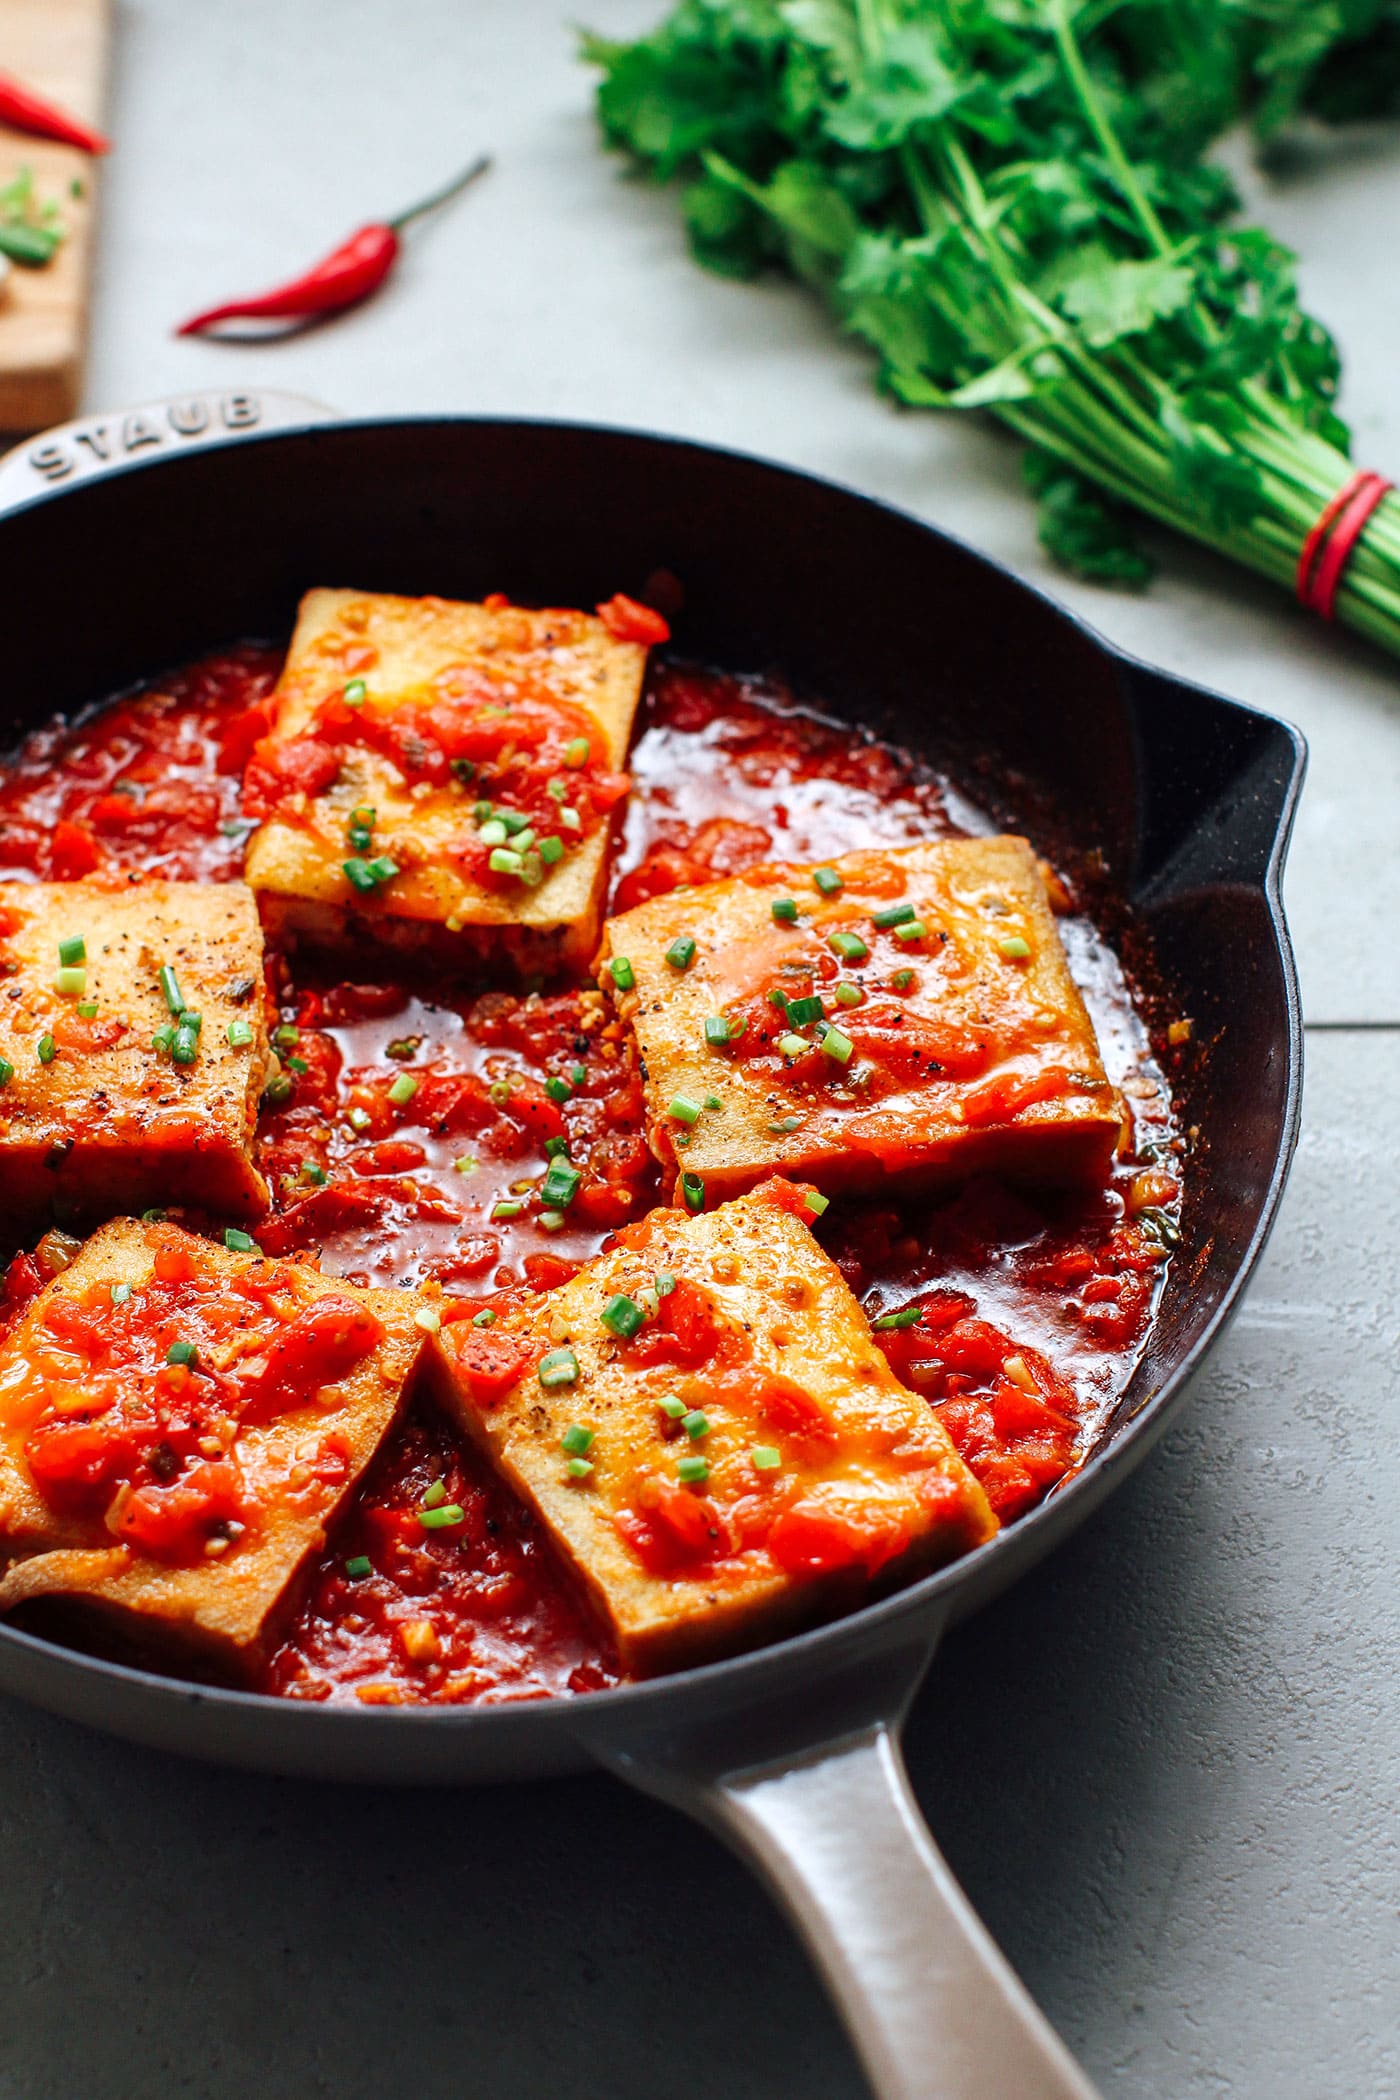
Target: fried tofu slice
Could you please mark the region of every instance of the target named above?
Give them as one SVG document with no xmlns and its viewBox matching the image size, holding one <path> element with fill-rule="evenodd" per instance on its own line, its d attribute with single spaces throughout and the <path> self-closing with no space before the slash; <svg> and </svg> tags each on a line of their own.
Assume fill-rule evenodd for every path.
<svg viewBox="0 0 1400 2100">
<path fill-rule="evenodd" d="M 442 1330 L 447 1406 L 534 1509 L 592 1594 L 630 1671 L 644 1675 L 736 1652 L 833 1612 L 984 1542 L 998 1527 L 984 1495 L 928 1406 L 895 1380 L 843 1278 L 808 1230 L 816 1193 L 776 1181 L 702 1216 L 660 1208 L 546 1300 L 483 1331 L 467 1321 Z"/>
<path fill-rule="evenodd" d="M 269 1058 L 263 995 L 263 940 L 255 901 L 245 885 L 90 880 L 49 884 L 0 883 L 0 1075 L 0 1175 L 8 1223 L 23 1233 L 51 1216 L 93 1219 L 161 1204 L 190 1203 L 240 1218 L 257 1215 L 267 1207 L 268 1191 L 253 1163 L 254 1129 Z M 198 1034 L 175 1044 L 171 996 L 199 1017 Z M 172 1033 L 163 1049 L 152 1041 L 162 1029 Z"/>
<path fill-rule="evenodd" d="M 1107 1077 L 1085 1005 L 1070 973 L 1038 864 L 1025 839 L 991 836 L 856 853 L 818 867 L 761 868 L 727 881 L 663 895 L 607 923 L 599 979 L 634 1032 L 644 1075 L 651 1149 L 692 1202 L 722 1200 L 777 1169 L 833 1190 L 875 1191 L 893 1178 L 925 1185 L 986 1170 L 1042 1181 L 1087 1179 L 1104 1168 L 1121 1133 L 1121 1105 Z"/>
<path fill-rule="evenodd" d="M 426 1340 L 411 1293 L 359 1289 L 302 1266 L 217 1247 L 170 1224 L 144 1225 L 124 1218 L 105 1225 L 32 1302 L 0 1345 L 0 1551 L 12 1557 L 0 1581 L 0 1612 L 42 1603 L 41 1616 L 108 1635 L 121 1651 L 171 1656 L 245 1678 L 257 1671 L 300 1576 L 400 1414 Z"/>
<path fill-rule="evenodd" d="M 611 601 L 602 617 L 571 610 L 525 610 L 494 599 L 481 604 L 317 588 L 303 598 L 287 662 L 275 694 L 273 731 L 254 751 L 245 780 L 245 807 L 264 821 L 247 846 L 246 872 L 272 929 L 335 948 L 365 941 L 455 964 L 507 964 L 523 973 L 587 964 L 595 950 L 607 873 L 611 813 L 628 791 L 623 768 L 646 665 L 647 643 L 629 635 L 664 636 L 664 622 L 630 601 Z"/>
</svg>

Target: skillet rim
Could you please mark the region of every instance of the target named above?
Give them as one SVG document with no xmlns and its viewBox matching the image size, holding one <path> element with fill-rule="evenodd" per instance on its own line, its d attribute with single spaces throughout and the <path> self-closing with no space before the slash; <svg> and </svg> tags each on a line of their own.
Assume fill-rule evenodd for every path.
<svg viewBox="0 0 1400 2100">
<path fill-rule="evenodd" d="M 630 442 L 698 455 L 820 491 L 911 528 L 989 572 L 1075 634 L 1094 652 L 1149 686 L 1160 683 L 1270 731 L 1291 756 L 1272 818 L 1268 860 L 1243 887 L 1264 899 L 1284 1001 L 1287 1066 L 1283 1107 L 1268 1182 L 1254 1228 L 1216 1308 L 1190 1346 L 1069 1482 L 984 1545 L 907 1586 L 829 1621 L 725 1659 L 584 1694 L 470 1706 L 420 1704 L 386 1708 L 292 1699 L 191 1679 L 109 1659 L 0 1621 L 0 1650 L 17 1649 L 52 1670 L 114 1682 L 158 1705 L 230 1707 L 295 1730 L 292 1712 L 307 1711 L 305 1726 L 376 1737 L 388 1731 L 482 1733 L 493 1726 L 504 1754 L 512 1727 L 518 1736 L 546 1729 L 577 1741 L 625 1715 L 664 1725 L 666 1710 L 715 1685 L 762 1693 L 766 1676 L 807 1681 L 852 1659 L 844 1651 L 892 1643 L 905 1632 L 932 1640 L 963 1603 L 971 1610 L 1020 1578 L 1084 1520 L 1150 1450 L 1233 1317 L 1276 1222 L 1301 1123 L 1303 1026 L 1295 960 L 1281 895 L 1281 879 L 1307 765 L 1307 741 L 1288 720 L 1148 663 L 1112 641 L 1044 586 L 915 512 L 827 475 L 735 447 L 624 424 L 553 417 L 418 413 L 348 417 L 232 432 L 205 445 L 111 462 L 0 507 L 0 524 L 102 483 L 117 483 L 215 452 L 410 428 L 519 431 Z M 1148 692 L 1140 704 L 1160 705 Z"/>
</svg>

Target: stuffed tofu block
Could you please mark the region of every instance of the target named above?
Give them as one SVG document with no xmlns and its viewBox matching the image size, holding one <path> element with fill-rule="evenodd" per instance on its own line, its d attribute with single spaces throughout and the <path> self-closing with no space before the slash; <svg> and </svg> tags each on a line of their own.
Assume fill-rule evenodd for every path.
<svg viewBox="0 0 1400 2100">
<path fill-rule="evenodd" d="M 1036 858 L 1020 837 L 945 840 L 854 854 L 814 867 L 765 868 L 703 887 L 673 891 L 607 922 L 599 980 L 635 1033 L 646 1087 L 649 1143 L 692 1207 L 740 1191 L 777 1168 L 826 1188 L 870 1190 L 895 1177 L 928 1182 L 988 1170 L 1032 1180 L 1087 1179 L 1105 1170 L 1121 1132 L 1121 1110 L 1063 951 Z"/>
<path fill-rule="evenodd" d="M 399 1416 L 426 1337 L 409 1292 L 360 1290 L 300 1265 L 261 1258 L 243 1232 L 225 1235 L 242 1252 L 216 1247 L 171 1225 L 118 1220 L 101 1229 L 31 1303 L 0 1345 L 0 1551 L 12 1557 L 0 1583 L 0 1611 L 39 1600 L 108 1627 L 124 1647 L 201 1656 L 239 1677 L 254 1671 L 303 1567 Z"/>
<path fill-rule="evenodd" d="M 596 945 L 606 871 L 610 814 L 630 787 L 624 764 L 650 642 L 666 637 L 665 623 L 643 606 L 615 598 L 599 614 L 319 589 L 305 595 L 274 702 L 271 732 L 255 749 L 245 778 L 245 808 L 263 822 L 249 844 L 245 870 L 273 930 L 340 947 L 365 939 L 451 961 L 507 963 L 527 972 L 588 961 Z"/>
<path fill-rule="evenodd" d="M 628 1670 L 644 1674 L 729 1653 L 860 1600 L 876 1580 L 903 1578 L 982 1543 L 997 1527 L 984 1495 L 929 1408 L 893 1377 L 839 1271 L 813 1238 L 807 1220 L 825 1205 L 817 1192 L 777 1181 L 702 1216 L 659 1208 L 542 1303 L 483 1329 L 465 1320 L 442 1330 L 449 1407 L 533 1507 L 593 1595 Z"/>
<path fill-rule="evenodd" d="M 253 1162 L 254 1131 L 269 1055 L 263 1003 L 263 942 L 255 900 L 243 884 L 91 879 L 64 883 L 0 883 L 0 1179 L 8 1221 L 28 1230 L 49 1216 L 95 1218 L 158 1204 L 197 1203 L 236 1217 L 255 1216 L 267 1206 L 267 1189 Z"/>
</svg>

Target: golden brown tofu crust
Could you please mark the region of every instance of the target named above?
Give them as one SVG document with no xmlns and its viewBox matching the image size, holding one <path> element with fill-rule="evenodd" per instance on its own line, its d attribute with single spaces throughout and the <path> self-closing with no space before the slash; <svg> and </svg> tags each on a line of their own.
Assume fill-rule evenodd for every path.
<svg viewBox="0 0 1400 2100">
<path fill-rule="evenodd" d="M 254 1130 L 269 1057 L 263 994 L 263 940 L 255 899 L 246 886 L 129 879 L 0 886 L 0 1054 L 15 1070 L 0 1094 L 0 1165 L 8 1216 L 27 1233 L 52 1216 L 89 1219 L 160 1204 L 195 1204 L 236 1217 L 260 1215 L 269 1195 L 253 1164 Z M 152 1047 L 153 1033 L 172 1018 L 158 978 L 165 965 L 174 969 L 184 1001 L 202 1020 L 195 1062 L 183 1067 Z M 55 991 L 60 942 L 81 934 L 86 946 L 84 1002 L 98 1007 L 91 1022 L 78 1014 L 78 999 Z M 245 1047 L 229 1045 L 229 1025 L 246 1022 L 251 1039 Z M 47 1036 L 54 1046 L 51 1062 L 41 1062 L 38 1046 Z"/>
<path fill-rule="evenodd" d="M 444 1329 L 445 1404 L 538 1514 L 606 1617 L 628 1670 L 644 1675 L 733 1653 L 862 1601 L 876 1580 L 886 1586 L 979 1545 L 998 1528 L 984 1495 L 929 1407 L 895 1380 L 844 1280 L 774 1184 L 699 1217 L 660 1209 L 537 1307 L 510 1317 L 488 1333 L 521 1344 L 529 1365 L 499 1400 L 484 1398 L 470 1371 L 475 1334 L 469 1325 Z M 885 1541 L 870 1563 L 804 1572 L 783 1564 L 761 1543 L 661 1573 L 648 1567 L 618 1525 L 657 1493 L 688 1496 L 732 1537 L 774 1512 L 810 1511 L 870 1528 Z M 727 1332 L 716 1357 L 694 1369 L 666 1361 L 640 1363 L 599 1317 L 619 1293 L 644 1303 L 659 1273 L 704 1294 Z M 554 1388 L 542 1386 L 538 1366 L 548 1351 L 571 1348 L 580 1367 L 576 1383 Z M 573 1424 L 590 1431 L 587 1477 L 571 1477 L 563 1438 Z M 707 1427 L 698 1439 L 662 1408 L 667 1399 L 703 1413 Z M 709 1465 L 704 1487 L 678 1487 L 680 1461 L 699 1453 Z M 810 1398 L 820 1431 L 786 1415 L 793 1385 Z M 754 1449 L 781 1461 L 765 1471 L 754 1464 Z"/>
<path fill-rule="evenodd" d="M 273 817 L 249 841 L 244 870 L 277 937 L 334 949 L 371 943 L 403 959 L 462 967 L 506 964 L 521 974 L 587 965 L 596 947 L 607 878 L 609 834 L 605 825 L 557 864 L 535 890 L 487 891 L 467 878 L 448 850 L 471 809 L 471 792 L 455 789 L 417 800 L 387 760 L 366 750 L 348 758 L 336 783 L 292 822 Z M 599 754 L 615 770 L 625 759 L 646 665 L 646 647 L 617 639 L 598 617 L 574 610 L 541 610 L 318 588 L 303 597 L 290 651 L 275 696 L 275 736 L 289 739 L 305 732 L 320 702 L 349 679 L 364 675 L 379 698 L 420 690 L 448 668 L 467 667 L 496 683 L 525 679 L 592 718 Z M 349 812 L 360 803 L 376 808 L 375 851 L 392 857 L 403 873 L 379 892 L 357 893 L 343 873 Z"/>
<path fill-rule="evenodd" d="M 984 1171 L 1043 1181 L 1086 1179 L 1104 1168 L 1120 1136 L 1122 1112 L 1065 956 L 1036 859 L 1025 839 L 1001 837 L 932 842 L 829 861 L 840 888 L 824 895 L 809 866 L 772 869 L 661 896 L 606 923 L 599 979 L 635 1035 L 646 1084 L 649 1143 L 674 1183 L 681 1168 L 702 1178 L 710 1201 L 732 1195 L 776 1170 L 829 1189 L 874 1190 L 891 1178 L 927 1185 Z M 802 1025 L 808 1048 L 792 1060 L 777 1051 L 789 1025 L 763 994 L 786 984 L 821 995 L 827 1019 L 854 1045 L 845 1065 L 820 1054 L 813 1025 Z M 892 1085 L 867 1064 L 861 1038 L 907 1050 L 907 1068 Z M 742 1010 L 749 1014 L 745 1038 L 728 1049 L 707 1043 L 704 1022 Z M 899 907 L 912 910 L 927 937 L 906 943 L 872 916 Z M 676 1097 L 698 1104 L 717 1096 L 723 1105 L 686 1126 L 669 1111 Z M 680 971 L 666 959 L 673 941 L 688 934 L 697 943 L 693 962 Z M 610 965 L 615 957 L 629 963 L 636 988 L 619 989 Z M 851 961 L 833 947 L 850 936 L 869 951 Z M 847 1007 L 834 996 L 837 982 L 855 987 L 859 1000 Z M 797 906 L 796 921 L 773 916 L 779 901 Z M 800 977 L 804 961 L 817 972 L 810 985 Z M 1036 1099 L 1037 1088 L 1054 1083 L 1061 1091 Z M 913 1049 L 920 1039 L 932 1045 L 920 1062 Z"/>
<path fill-rule="evenodd" d="M 115 1541 L 101 1517 L 57 1512 L 39 1491 L 23 1450 L 33 1418 L 32 1369 L 43 1358 L 45 1317 L 54 1299 L 79 1296 L 93 1285 L 140 1287 L 151 1277 L 156 1248 L 171 1242 L 194 1248 L 201 1271 L 215 1284 L 263 1265 L 261 1256 L 227 1251 L 169 1226 L 118 1219 L 93 1234 L 72 1263 L 35 1298 L 0 1346 L 0 1553 L 11 1556 L 0 1583 L 0 1613 L 48 1600 L 63 1620 L 94 1623 L 127 1650 L 204 1663 L 243 1678 L 256 1673 L 290 1606 L 303 1568 L 324 1547 L 328 1531 L 402 1412 L 427 1336 L 414 1323 L 415 1293 L 361 1289 L 300 1266 L 283 1265 L 296 1304 L 306 1306 L 323 1297 L 351 1298 L 369 1308 L 385 1329 L 375 1349 L 342 1378 L 267 1421 L 240 1426 L 230 1444 L 260 1510 L 256 1525 L 228 1551 L 195 1566 L 170 1565 Z M 305 1454 L 331 1434 L 344 1439 L 347 1455 L 344 1477 L 330 1482 L 310 1471 Z"/>
</svg>

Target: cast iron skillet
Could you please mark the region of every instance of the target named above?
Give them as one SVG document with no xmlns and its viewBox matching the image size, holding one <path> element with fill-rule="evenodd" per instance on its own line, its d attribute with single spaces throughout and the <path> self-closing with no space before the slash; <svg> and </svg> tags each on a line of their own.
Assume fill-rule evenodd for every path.
<svg viewBox="0 0 1400 2100">
<path fill-rule="evenodd" d="M 364 1782 L 472 1782 L 557 1772 L 595 1760 L 707 1822 L 750 1860 L 785 1904 L 836 1994 L 880 2100 L 1092 2100 L 1089 2087 L 983 1931 L 924 1829 L 900 1764 L 900 1722 L 944 1629 L 1038 1562 L 1146 1454 L 1235 1305 L 1273 1220 L 1297 1129 L 1301 1059 L 1300 1012 L 1277 886 L 1304 764 L 1302 739 L 1281 723 L 1131 662 L 1002 569 L 909 517 L 828 483 L 748 458 L 645 434 L 567 425 L 462 419 L 343 422 L 290 397 L 209 395 L 64 427 L 11 456 L 0 475 L 0 627 L 6 654 L 0 743 L 58 709 L 72 710 L 231 638 L 289 631 L 298 594 L 313 582 L 470 598 L 498 588 L 525 602 L 591 604 L 667 568 L 685 584 L 677 641 L 688 654 L 737 669 L 777 666 L 836 710 L 966 771 L 990 753 L 1062 817 L 1076 846 L 1096 849 L 1150 934 L 1169 993 L 1198 1031 L 1183 1108 L 1201 1133 L 1186 1202 L 1185 1234 L 1150 1348 L 1092 1462 L 1060 1493 L 973 1556 L 837 1623 L 736 1660 L 585 1698 L 479 1710 L 328 1707 L 178 1684 L 0 1627 L 0 1686 L 58 1712 L 160 1748 L 266 1770 Z"/>
</svg>

